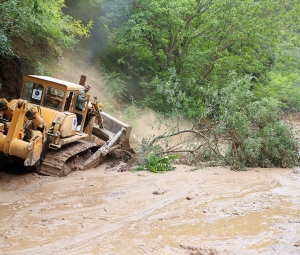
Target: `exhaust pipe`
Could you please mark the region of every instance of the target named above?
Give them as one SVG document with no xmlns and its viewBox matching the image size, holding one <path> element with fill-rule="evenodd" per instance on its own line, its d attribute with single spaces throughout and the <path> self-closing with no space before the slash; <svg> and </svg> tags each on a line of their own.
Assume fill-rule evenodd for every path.
<svg viewBox="0 0 300 255">
<path fill-rule="evenodd" d="M 80 85 L 84 86 L 86 82 L 86 76 L 85 75 L 81 75 L 80 79 L 79 84 Z"/>
</svg>

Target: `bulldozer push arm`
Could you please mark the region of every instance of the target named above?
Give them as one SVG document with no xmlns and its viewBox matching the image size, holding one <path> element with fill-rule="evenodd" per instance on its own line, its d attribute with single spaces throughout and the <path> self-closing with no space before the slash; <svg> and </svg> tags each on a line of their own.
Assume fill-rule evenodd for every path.
<svg viewBox="0 0 300 255">
<path fill-rule="evenodd" d="M 117 149 L 122 149 L 134 154 L 134 150 L 130 146 L 129 140 L 132 127 L 127 124 L 123 122 L 100 110 L 96 102 L 97 98 L 96 97 L 94 103 L 92 103 L 93 109 L 93 113 L 96 117 L 98 121 L 98 125 L 94 125 L 92 130 L 92 134 L 104 141 L 106 141 L 104 145 L 97 150 L 89 159 L 85 161 L 81 167 L 81 169 L 89 169 L 94 167 L 98 165 L 105 157 L 108 153 Z"/>
<path fill-rule="evenodd" d="M 42 151 L 43 141 L 43 134 L 44 124 L 38 116 L 37 112 L 32 109 L 28 109 L 28 102 L 19 99 L 16 103 L 14 112 L 13 110 L 7 106 L 8 101 L 1 99 L 1 106 L 6 105 L 6 111 L 13 112 L 11 122 L 0 120 L 0 151 L 5 155 L 14 156 L 24 160 L 24 165 L 29 166 L 33 165 L 39 160 Z M 25 120 L 30 113 L 34 118 L 39 125 L 40 130 L 32 130 L 28 131 L 25 127 Z M 30 139 L 28 139 L 28 132 L 30 132 Z M 26 121 L 30 122 L 32 120 L 29 119 Z M 9 128 L 6 126 L 9 125 Z"/>
</svg>

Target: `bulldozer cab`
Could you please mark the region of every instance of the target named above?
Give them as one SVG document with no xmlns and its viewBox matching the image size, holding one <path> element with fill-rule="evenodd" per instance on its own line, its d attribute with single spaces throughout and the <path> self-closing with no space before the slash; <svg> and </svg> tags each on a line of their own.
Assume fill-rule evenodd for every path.
<svg viewBox="0 0 300 255">
<path fill-rule="evenodd" d="M 23 90 L 21 98 L 33 104 L 46 107 L 49 108 L 59 111 L 63 111 L 64 102 L 64 98 L 66 93 L 65 89 L 57 87 L 55 84 L 52 84 L 47 86 L 46 84 L 42 84 L 42 81 L 38 82 L 30 81 L 31 80 L 24 82 Z"/>
<path fill-rule="evenodd" d="M 77 97 L 79 93 L 83 93 L 78 91 L 83 88 L 81 85 L 68 82 L 45 76 L 36 76 L 30 75 L 24 77 L 23 89 L 22 93 L 21 98 L 33 104 L 53 109 L 61 112 L 64 111 L 76 112 L 75 106 Z M 82 114 L 86 114 L 87 108 L 84 113 L 83 111 Z"/>
<path fill-rule="evenodd" d="M 90 96 L 86 94 L 82 91 L 83 87 L 82 85 L 76 84 L 46 76 L 36 76 L 30 75 L 24 77 L 23 89 L 21 98 L 33 104 L 57 111 L 62 112 L 69 112 L 82 115 L 82 123 L 86 124 L 88 109 L 92 107 L 87 103 L 82 111 L 80 111 L 75 108 L 78 95 L 83 94 L 87 97 L 89 102 Z M 81 125 L 81 131 L 84 131 L 85 125 Z"/>
</svg>

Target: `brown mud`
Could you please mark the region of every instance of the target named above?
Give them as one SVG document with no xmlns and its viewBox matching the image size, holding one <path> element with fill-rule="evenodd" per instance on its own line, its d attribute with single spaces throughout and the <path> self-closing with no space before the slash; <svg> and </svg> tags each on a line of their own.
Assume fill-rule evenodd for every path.
<svg viewBox="0 0 300 255">
<path fill-rule="evenodd" d="M 162 174 L 156 174 L 149 172 L 122 172 L 123 164 L 113 167 L 107 162 L 91 170 L 74 172 L 63 178 L 42 176 L 32 173 L 15 175 L 0 172 L 0 254 L 167 254 L 187 254 L 191 255 L 218 254 L 300 254 L 300 168 L 286 169 L 251 169 L 241 172 L 234 172 L 227 168 L 217 167 L 196 169 L 178 164 L 175 171 Z"/>
</svg>

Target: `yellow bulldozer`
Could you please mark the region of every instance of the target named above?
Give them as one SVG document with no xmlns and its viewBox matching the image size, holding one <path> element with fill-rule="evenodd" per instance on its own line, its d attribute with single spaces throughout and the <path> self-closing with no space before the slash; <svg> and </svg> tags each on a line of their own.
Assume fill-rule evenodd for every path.
<svg viewBox="0 0 300 255">
<path fill-rule="evenodd" d="M 78 84 L 46 76 L 29 75 L 24 77 L 21 97 L 18 99 L 14 99 L 9 102 L 4 98 L 0 99 L 0 162 L 10 162 L 21 161 L 24 166 L 41 174 L 55 176 L 65 176 L 72 171 L 77 170 L 86 170 L 95 167 L 104 160 L 107 154 L 117 149 L 128 152 L 130 154 L 134 153 L 129 143 L 129 138 L 132 127 L 102 111 L 96 97 L 91 102 L 89 94 L 85 108 L 80 112 L 75 109 L 76 100 L 86 81 L 86 77 L 82 75 Z M 76 114 L 82 114 L 82 121 L 80 133 L 76 131 L 77 125 L 77 119 Z"/>
</svg>

